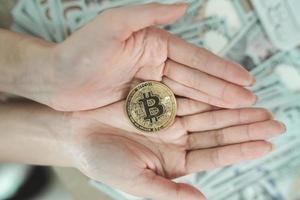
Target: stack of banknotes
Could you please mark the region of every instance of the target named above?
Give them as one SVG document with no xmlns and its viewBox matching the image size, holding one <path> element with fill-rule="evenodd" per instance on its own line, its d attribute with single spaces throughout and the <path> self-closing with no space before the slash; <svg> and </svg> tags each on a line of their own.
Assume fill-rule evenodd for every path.
<svg viewBox="0 0 300 200">
<path fill-rule="evenodd" d="M 252 73 L 257 79 L 256 85 L 251 88 L 259 98 L 256 106 L 261 106 L 270 109 L 276 118 L 284 122 L 287 127 L 287 133 L 273 140 L 275 149 L 270 155 L 259 160 L 248 162 L 190 175 L 175 181 L 190 183 L 204 192 L 208 199 L 219 200 L 293 200 L 300 199 L 300 133 L 300 13 L 300 0 L 184 0 L 189 4 L 189 8 L 185 16 L 174 24 L 161 27 L 168 31 L 181 37 L 189 42 L 208 49 L 221 56 L 239 63 Z M 118 6 L 152 2 L 152 0 L 20 0 L 12 12 L 14 23 L 11 28 L 14 31 L 30 34 L 51 41 L 60 42 L 88 22 L 105 9 Z M 144 199 L 129 195 L 98 182 L 90 181 L 91 187 L 96 187 L 105 192 L 116 200 L 123 200 Z M 156 0 L 163 3 L 174 3 L 178 0 Z"/>
</svg>

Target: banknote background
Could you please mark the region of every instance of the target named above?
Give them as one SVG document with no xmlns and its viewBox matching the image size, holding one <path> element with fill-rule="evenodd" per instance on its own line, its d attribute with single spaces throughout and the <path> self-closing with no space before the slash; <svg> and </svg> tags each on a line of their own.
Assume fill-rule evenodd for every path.
<svg viewBox="0 0 300 200">
<path fill-rule="evenodd" d="M 178 179 L 177 181 L 190 183 L 204 192 L 208 199 L 219 200 L 292 200 L 300 199 L 300 142 L 300 33 L 300 18 L 299 14 L 300 0 L 185 0 L 189 5 L 189 9 L 184 17 L 174 24 L 161 27 L 192 43 L 208 49 L 221 56 L 241 64 L 257 78 L 257 84 L 251 88 L 259 98 L 256 106 L 262 106 L 270 109 L 277 119 L 282 120 L 287 126 L 287 133 L 273 140 L 275 150 L 268 156 L 257 161 L 247 162 L 231 166 L 194 174 Z M 32 35 L 43 38 L 49 41 L 60 42 L 92 19 L 102 11 L 108 8 L 125 5 L 153 2 L 150 0 L 20 0 L 11 13 L 14 20 L 11 30 Z M 143 199 L 129 195 L 98 182 L 90 181 L 91 187 L 96 187 L 105 192 L 117 200 L 124 200 Z M 161 0 L 157 2 L 168 3 L 178 2 L 177 0 Z"/>
</svg>

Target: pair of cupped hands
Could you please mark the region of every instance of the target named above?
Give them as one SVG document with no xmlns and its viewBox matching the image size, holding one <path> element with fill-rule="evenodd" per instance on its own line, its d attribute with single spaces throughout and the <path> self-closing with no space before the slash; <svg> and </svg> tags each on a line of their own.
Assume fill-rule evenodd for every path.
<svg viewBox="0 0 300 200">
<path fill-rule="evenodd" d="M 154 26 L 172 23 L 182 16 L 188 6 L 184 4 L 165 5 L 154 3 L 151 4 L 116 8 L 105 11 L 88 24 L 60 44 L 52 44 L 48 57 L 53 60 L 51 70 L 45 71 L 47 77 L 44 82 L 51 86 L 41 89 L 39 95 L 29 97 L 60 111 L 65 111 L 68 123 L 67 128 L 70 135 L 67 146 L 71 161 L 70 166 L 75 167 L 92 179 L 99 181 L 134 195 L 159 200 L 195 200 L 206 199 L 202 193 L 190 185 L 181 183 L 175 183 L 172 179 L 192 173 L 210 169 L 260 157 L 271 151 L 272 145 L 266 139 L 284 132 L 284 124 L 274 120 L 267 110 L 260 108 L 247 108 L 256 102 L 256 96 L 245 87 L 253 85 L 256 80 L 239 65 L 223 59 L 204 49 L 198 47 Z M 167 129 L 150 135 L 139 131 L 131 125 L 124 111 L 124 100 L 130 89 L 135 83 L 144 80 L 160 81 L 167 85 L 176 95 L 178 107 L 175 122 Z"/>
</svg>

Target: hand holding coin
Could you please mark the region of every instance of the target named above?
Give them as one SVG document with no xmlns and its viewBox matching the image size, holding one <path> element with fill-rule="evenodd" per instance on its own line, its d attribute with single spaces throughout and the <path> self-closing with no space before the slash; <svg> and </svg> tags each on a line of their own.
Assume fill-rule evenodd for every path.
<svg viewBox="0 0 300 200">
<path fill-rule="evenodd" d="M 47 46 L 47 63 L 38 80 L 42 79 L 44 83 L 50 84 L 45 87 L 40 83 L 37 91 L 44 87 L 43 94 L 36 94 L 34 99 L 58 110 L 68 111 L 94 109 L 125 99 L 134 80 L 144 81 L 148 80 L 161 81 L 169 87 L 177 95 L 208 103 L 219 107 L 234 108 L 252 105 L 256 101 L 256 97 L 244 87 L 254 83 L 254 78 L 244 69 L 239 65 L 223 59 L 204 49 L 189 43 L 161 29 L 152 27 L 156 25 L 172 23 L 183 15 L 187 6 L 183 4 L 176 4 L 168 5 L 154 3 L 150 4 L 115 8 L 105 11 L 88 24 L 76 32 L 60 44 L 52 44 Z M 30 98 L 32 92 L 24 94 Z M 35 91 L 32 87 L 29 91 Z M 47 74 L 43 71 L 47 69 Z"/>
<path fill-rule="evenodd" d="M 127 98 L 126 103 L 126 112 L 130 120 L 135 127 L 143 131 L 150 132 L 155 132 L 169 127 L 174 121 L 176 114 L 177 106 L 175 97 L 172 91 L 168 87 L 161 83 L 153 81 L 148 81 L 137 85 L 132 89 Z"/>
<path fill-rule="evenodd" d="M 124 100 L 99 109 L 75 113 L 72 117 L 73 124 L 72 131 L 75 135 L 71 151 L 75 155 L 73 159 L 79 169 L 92 179 L 100 181 L 128 193 L 138 196 L 151 198 L 155 200 L 178 200 L 182 199 L 195 200 L 205 199 L 202 193 L 191 186 L 186 184 L 174 183 L 171 179 L 192 173 L 210 169 L 260 157 L 271 151 L 272 145 L 265 140 L 284 132 L 284 125 L 272 119 L 271 115 L 266 110 L 259 108 L 245 108 L 228 110 L 218 108 L 186 98 L 177 98 L 177 112 L 174 122 L 169 128 L 150 134 L 133 126 L 124 110 Z M 150 106 L 156 104 L 149 99 Z"/>
<path fill-rule="evenodd" d="M 263 109 L 253 108 L 236 108 L 252 105 L 257 97 L 244 87 L 254 83 L 254 78 L 239 65 L 223 59 L 204 49 L 198 47 L 154 26 L 173 22 L 183 15 L 186 9 L 186 4 L 165 5 L 153 3 L 151 4 L 116 8 L 105 11 L 84 27 L 60 44 L 54 44 L 34 38 L 0 30 L 0 41 L 9 45 L 2 45 L 0 51 L 4 59 L 0 59 L 1 73 L 1 91 L 8 92 L 32 99 L 61 111 L 77 111 L 65 113 L 43 108 L 39 105 L 1 105 L 3 137 L 1 145 L 4 160 L 38 164 L 70 166 L 76 167 L 92 179 L 100 181 L 134 195 L 152 198 L 156 200 L 197 200 L 205 198 L 203 194 L 190 185 L 175 183 L 171 179 L 188 174 L 259 157 L 271 151 L 271 144 L 265 140 L 284 131 L 284 125 L 271 119 L 270 114 Z M 129 94 L 125 109 L 125 99 L 135 80 L 148 81 L 136 86 Z M 219 107 L 236 109 L 227 110 Z"/>
</svg>

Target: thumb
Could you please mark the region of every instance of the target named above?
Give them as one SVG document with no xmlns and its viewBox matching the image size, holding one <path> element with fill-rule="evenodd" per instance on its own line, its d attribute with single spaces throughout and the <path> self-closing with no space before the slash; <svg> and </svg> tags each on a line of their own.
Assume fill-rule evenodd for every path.
<svg viewBox="0 0 300 200">
<path fill-rule="evenodd" d="M 131 193 L 136 195 L 157 200 L 204 200 L 206 199 L 202 193 L 195 188 L 190 185 L 181 183 L 176 183 L 172 181 L 157 175 L 153 172 L 149 170 L 148 169 L 145 173 L 140 176 L 139 177 L 140 180 L 136 181 L 137 184 L 134 191 Z"/>
<path fill-rule="evenodd" d="M 159 25 L 171 23 L 175 21 L 184 14 L 187 8 L 187 5 L 183 3 L 177 4 L 167 4 L 153 3 L 149 3 L 149 4 L 130 6 L 109 9 L 101 13 L 98 20 L 102 21 L 101 28 L 106 30 L 107 33 L 111 36 L 113 36 L 122 40 L 126 40 L 132 33 L 147 27 L 155 25 Z"/>
</svg>

